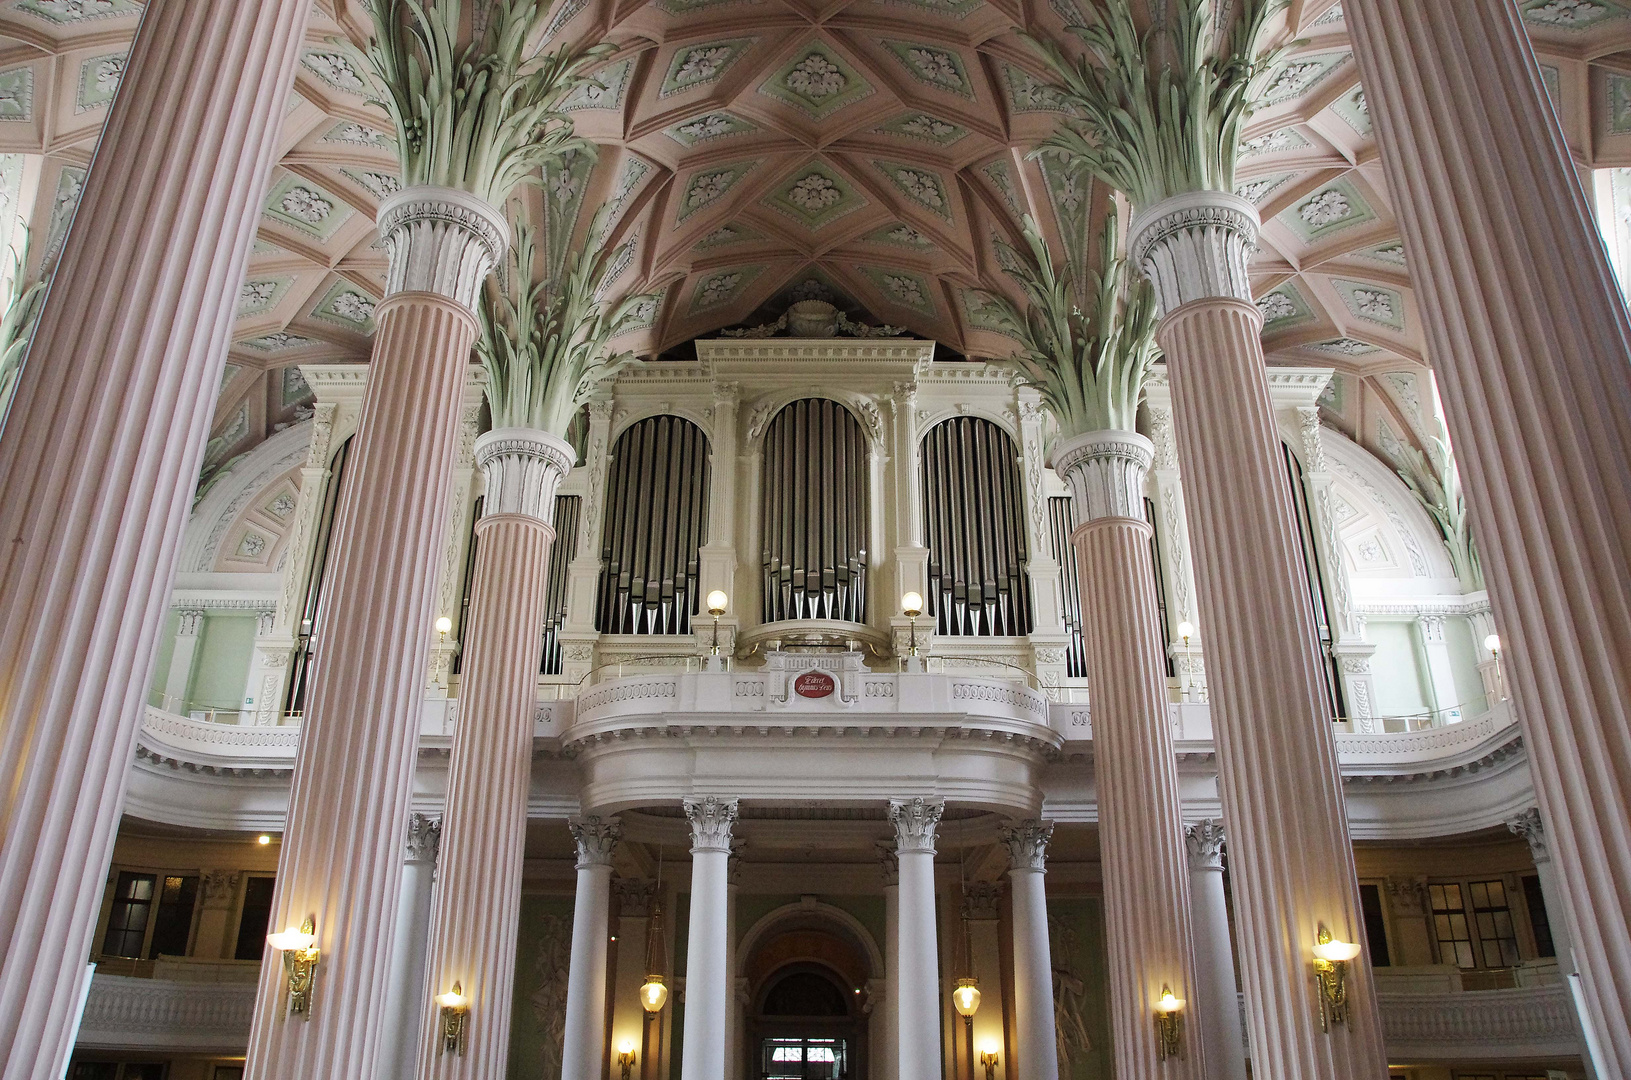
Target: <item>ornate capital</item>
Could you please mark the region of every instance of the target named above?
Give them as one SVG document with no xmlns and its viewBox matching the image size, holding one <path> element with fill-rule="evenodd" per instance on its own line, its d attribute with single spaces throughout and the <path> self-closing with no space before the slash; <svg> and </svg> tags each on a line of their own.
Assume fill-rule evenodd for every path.
<svg viewBox="0 0 1631 1080">
<path fill-rule="evenodd" d="M 896 829 L 896 854 L 920 853 L 935 854 L 936 828 L 944 810 L 943 800 L 916 797 L 909 800 L 891 800 L 888 809 L 889 819 Z"/>
<path fill-rule="evenodd" d="M 1000 903 L 1004 888 L 1000 881 L 974 881 L 968 883 L 963 890 L 963 919 L 971 921 L 986 921 L 995 920 L 1000 917 Z"/>
<path fill-rule="evenodd" d="M 1052 449 L 1052 466 L 1070 488 L 1078 521 L 1085 522 L 1107 518 L 1129 518 L 1145 521 L 1143 498 L 1144 481 L 1153 459 L 1154 448 L 1150 440 L 1133 432 L 1106 430 L 1060 439 Z"/>
<path fill-rule="evenodd" d="M 1183 826 L 1189 868 L 1191 871 L 1205 869 L 1222 870 L 1223 858 L 1226 847 L 1226 837 L 1222 820 L 1206 819 Z"/>
<path fill-rule="evenodd" d="M 1424 615 L 1417 616 L 1417 621 L 1424 641 L 1431 643 L 1441 643 L 1445 641 L 1445 617 L 1441 615 Z"/>
<path fill-rule="evenodd" d="M 999 838 L 1010 854 L 1012 870 L 1045 871 L 1047 846 L 1053 833 L 1054 822 L 1036 819 L 1028 819 L 1000 829 Z"/>
<path fill-rule="evenodd" d="M 219 907 L 228 905 L 233 898 L 241 875 L 236 872 L 221 870 L 207 869 L 200 872 L 200 890 L 203 904 L 208 907 Z"/>
<path fill-rule="evenodd" d="M 313 405 L 312 428 L 305 467 L 321 469 L 327 468 L 335 421 L 339 406 L 334 402 L 319 402 Z"/>
<path fill-rule="evenodd" d="M 1397 915 L 1409 917 L 1422 917 L 1430 907 L 1426 877 L 1395 878 L 1391 877 L 1385 880 L 1385 886 L 1391 907 Z"/>
<path fill-rule="evenodd" d="M 618 902 L 620 916 L 627 918 L 645 918 L 651 915 L 652 906 L 656 896 L 657 883 L 650 879 L 618 877 L 612 881 L 612 891 Z"/>
<path fill-rule="evenodd" d="M 198 608 L 181 608 L 176 610 L 178 620 L 177 637 L 195 637 L 199 634 L 205 614 L 205 610 Z"/>
<path fill-rule="evenodd" d="M 568 825 L 577 846 L 577 869 L 599 866 L 610 866 L 615 848 L 621 837 L 621 823 L 615 818 L 604 820 L 598 816 L 591 815 L 580 818 L 569 819 Z"/>
<path fill-rule="evenodd" d="M 438 857 L 442 823 L 440 819 L 415 812 L 409 815 L 405 852 L 405 861 L 411 863 L 426 863 L 434 865 Z"/>
<path fill-rule="evenodd" d="M 1159 470 L 1177 470 L 1178 463 L 1172 413 L 1169 407 L 1148 405 L 1154 452 L 1154 466 Z"/>
<path fill-rule="evenodd" d="M 731 834 L 733 825 L 738 815 L 738 800 L 708 796 L 700 799 L 686 798 L 683 803 L 684 812 L 692 827 L 692 853 L 713 851 L 729 855 L 731 851 Z"/>
<path fill-rule="evenodd" d="M 1317 405 L 1297 406 L 1301 440 L 1303 445 L 1305 463 L 1309 473 L 1327 473 L 1328 468 L 1324 452 L 1321 422 Z"/>
<path fill-rule="evenodd" d="M 1131 259 L 1153 283 L 1163 315 L 1189 302 L 1212 298 L 1231 298 L 1252 302 L 1248 264 L 1261 224 L 1255 205 L 1243 198 L 1225 192 L 1190 192 L 1168 198 L 1135 214 L 1129 231 Z"/>
<path fill-rule="evenodd" d="M 543 431 L 527 428 L 499 428 L 480 436 L 475 443 L 475 459 L 487 480 L 484 515 L 523 515 L 552 525 L 556 493 L 561 482 L 573 467 L 575 453 L 565 440 Z"/>
<path fill-rule="evenodd" d="M 884 887 L 898 886 L 899 870 L 898 855 L 894 849 L 885 843 L 879 843 L 880 869 Z"/>
<path fill-rule="evenodd" d="M 476 196 L 456 189 L 412 186 L 381 202 L 376 221 L 389 258 L 386 298 L 402 292 L 429 292 L 444 296 L 474 312 L 484 280 L 503 257 L 509 238 L 509 227 L 501 212 Z"/>
<path fill-rule="evenodd" d="M 1531 807 L 1505 822 L 1510 832 L 1523 838 L 1528 842 L 1533 859 L 1537 865 L 1550 860 L 1549 848 L 1545 828 L 1538 808 Z"/>
</svg>

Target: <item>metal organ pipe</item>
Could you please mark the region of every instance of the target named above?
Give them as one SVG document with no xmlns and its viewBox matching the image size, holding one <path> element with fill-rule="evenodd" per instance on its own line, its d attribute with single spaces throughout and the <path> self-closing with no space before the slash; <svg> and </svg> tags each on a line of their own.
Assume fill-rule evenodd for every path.
<svg viewBox="0 0 1631 1080">
<path fill-rule="evenodd" d="M 1063 621 L 1070 638 L 1066 653 L 1066 677 L 1086 677 L 1086 654 L 1082 632 L 1083 628 L 1079 570 L 1074 547 L 1070 541 L 1075 525 L 1072 499 L 1068 496 L 1048 497 L 1049 530 L 1055 559 L 1060 567 L 1061 589 L 1063 600 Z"/>
<path fill-rule="evenodd" d="M 827 399 L 811 398 L 790 403 L 777 414 L 765 431 L 761 535 L 763 539 L 763 616 L 765 623 L 797 619 L 826 619 L 860 623 L 865 621 L 866 540 L 869 521 L 867 446 L 860 424 L 844 406 Z"/>
<path fill-rule="evenodd" d="M 545 593 L 545 619 L 543 629 L 543 647 L 540 672 L 544 674 L 560 674 L 562 670 L 562 655 L 559 634 L 566 617 L 568 568 L 577 543 L 582 502 L 581 496 L 556 496 L 554 524 L 557 538 L 551 547 Z"/>
<path fill-rule="evenodd" d="M 665 415 L 646 418 L 627 429 L 613 444 L 597 606 L 597 629 L 606 634 L 686 634 L 698 606 L 698 569 L 706 525 L 709 463 L 706 438 L 697 426 L 683 418 Z"/>
<path fill-rule="evenodd" d="M 1017 636 L 1029 633 L 1032 625 L 1030 592 L 1024 566 L 1026 555 L 1017 450 L 1011 438 L 997 424 L 979 417 L 955 417 L 936 426 L 924 436 L 921 459 L 929 565 L 928 602 L 939 634 L 974 636 Z"/>
</svg>

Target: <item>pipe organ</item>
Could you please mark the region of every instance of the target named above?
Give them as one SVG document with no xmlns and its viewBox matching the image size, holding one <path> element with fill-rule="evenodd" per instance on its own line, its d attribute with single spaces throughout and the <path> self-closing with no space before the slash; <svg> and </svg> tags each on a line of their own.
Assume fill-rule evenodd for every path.
<svg viewBox="0 0 1631 1080">
<path fill-rule="evenodd" d="M 1018 449 L 1008 434 L 994 422 L 980 417 L 958 416 L 938 424 L 922 439 L 921 472 L 926 540 L 929 552 L 927 602 L 939 634 L 957 636 L 1018 636 L 1028 634 L 1032 626 L 1030 591 L 1025 569 L 1026 556 Z"/>
<path fill-rule="evenodd" d="M 568 568 L 575 550 L 582 506 L 582 496 L 556 496 L 554 516 L 555 540 L 551 548 L 545 594 L 545 614 L 540 671 L 544 674 L 559 674 L 562 670 L 562 655 L 559 635 L 566 618 L 568 598 Z"/>
<path fill-rule="evenodd" d="M 709 450 L 707 438 L 695 424 L 678 416 L 660 414 L 636 422 L 617 439 L 612 448 L 595 628 L 605 634 L 687 635 L 698 603 L 699 550 L 705 537 L 709 483 Z"/>
<path fill-rule="evenodd" d="M 843 405 L 825 398 L 805 398 L 786 405 L 771 421 L 764 435 L 762 522 L 763 621 L 769 623 L 790 620 L 821 619 L 860 623 L 866 622 L 867 540 L 870 518 L 868 445 L 860 424 Z"/>
<path fill-rule="evenodd" d="M 1062 604 L 1062 620 L 1070 639 L 1065 650 L 1067 678 L 1086 678 L 1086 655 L 1082 632 L 1083 622 L 1079 570 L 1071 538 L 1076 526 L 1071 496 L 1055 496 L 1047 499 L 1049 528 L 1055 559 L 1060 568 Z"/>
</svg>

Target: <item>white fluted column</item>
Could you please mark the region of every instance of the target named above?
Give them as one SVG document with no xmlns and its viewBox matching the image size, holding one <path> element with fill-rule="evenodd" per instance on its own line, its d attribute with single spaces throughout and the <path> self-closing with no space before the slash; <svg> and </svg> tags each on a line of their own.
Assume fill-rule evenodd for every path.
<svg viewBox="0 0 1631 1080">
<path fill-rule="evenodd" d="M 1201 999 L 1191 1005 L 1191 1013 L 1204 1014 L 1202 1039 L 1210 1080 L 1247 1080 L 1244 1034 L 1239 1008 L 1238 986 L 1224 883 L 1225 834 L 1222 821 L 1210 819 L 1185 826 L 1197 986 Z"/>
<path fill-rule="evenodd" d="M 0 433 L 0 756 L 6 778 L 0 792 L 0 1071 L 6 1080 L 46 1080 L 67 1059 L 148 684 L 244 278 L 312 5 L 310 0 L 149 0 Z"/>
<path fill-rule="evenodd" d="M 728 932 L 728 877 L 732 828 L 737 816 L 738 800 L 709 797 L 684 800 L 684 811 L 692 826 L 692 884 L 685 979 L 685 1008 L 681 1070 L 681 1080 L 724 1080 L 728 1039 L 727 1022 L 732 985 L 726 965 Z"/>
<path fill-rule="evenodd" d="M 1262 316 L 1252 301 L 1247 261 L 1260 228 L 1256 208 L 1246 199 L 1222 192 L 1190 192 L 1138 210 L 1130 226 L 1130 257 L 1152 281 L 1163 314 L 1156 334 L 1167 359 L 1197 574 L 1200 623 L 1206 629 L 1211 704 L 1223 811 L 1230 825 L 1230 852 L 1254 1072 L 1280 1080 L 1376 1080 L 1386 1074 L 1386 1058 L 1369 961 L 1363 956 L 1348 965 L 1346 1022 L 1324 1029 L 1312 966 L 1320 927 L 1345 942 L 1363 940 L 1358 886 L 1327 697 L 1322 647 L 1307 599 L 1301 547 L 1261 345 Z"/>
<path fill-rule="evenodd" d="M 1012 904 L 1015 1026 L 1018 1038 L 1013 1060 L 1009 1065 L 1009 1072 L 1033 1080 L 1058 1080 L 1057 1044 L 1052 981 L 1052 969 L 1045 888 L 1046 849 L 1054 828 L 1051 821 L 1029 820 L 1001 830 L 1001 839 L 1012 859 L 1009 873 Z"/>
<path fill-rule="evenodd" d="M 321 957 L 310 1011 L 305 1017 L 286 1017 L 282 959 L 270 948 L 263 963 L 246 1064 L 248 1080 L 323 1080 L 374 1075 L 385 1017 L 392 943 L 427 661 L 435 616 L 437 573 L 447 528 L 453 467 L 459 440 L 462 389 L 478 325 L 474 310 L 482 283 L 507 244 L 508 225 L 497 210 L 465 192 L 412 187 L 383 202 L 377 220 L 389 257 L 386 298 L 378 307 L 370 374 L 340 500 L 326 576 L 327 611 L 302 726 L 271 919 L 278 928 L 314 921 Z M 444 861 L 453 846 L 444 833 Z"/>
<path fill-rule="evenodd" d="M 1568 140 L 1557 121 L 1518 6 L 1509 0 L 1459 0 L 1452 4 L 1421 4 L 1408 0 L 1356 0 L 1345 7 L 1393 205 L 1397 214 L 1437 383 L 1454 443 L 1503 645 L 1501 658 L 1513 693 L 1567 908 L 1601 1076 L 1631 1076 L 1631 803 L 1631 533 L 1631 324 Z"/>
<path fill-rule="evenodd" d="M 433 889 L 441 830 L 441 821 L 416 812 L 409 815 L 395 936 L 392 944 L 387 1015 L 382 1041 L 378 1080 L 407 1080 L 413 1075 L 420 1022 L 430 996 L 424 992 Z"/>
<path fill-rule="evenodd" d="M 882 1037 L 873 1056 L 878 1080 L 897 1080 L 899 1073 L 898 1025 L 899 1009 L 898 995 L 900 982 L 898 972 L 899 930 L 899 882 L 898 859 L 893 849 L 880 852 L 885 908 L 885 962 L 888 967 L 881 1011 L 883 1015 L 880 1023 Z"/>
<path fill-rule="evenodd" d="M 896 855 L 898 862 L 898 938 L 894 976 L 898 982 L 896 994 L 898 1080 L 941 1080 L 941 1009 L 934 873 L 936 830 L 944 809 L 943 802 L 919 797 L 908 800 L 890 800 L 889 816 L 896 829 Z"/>
<path fill-rule="evenodd" d="M 605 1029 L 612 857 L 621 833 L 620 823 L 591 816 L 569 822 L 577 847 L 577 881 L 561 1063 L 561 1080 L 599 1080 L 606 1060 Z M 502 1071 L 493 1074 L 493 1080 L 502 1080 Z"/>
</svg>

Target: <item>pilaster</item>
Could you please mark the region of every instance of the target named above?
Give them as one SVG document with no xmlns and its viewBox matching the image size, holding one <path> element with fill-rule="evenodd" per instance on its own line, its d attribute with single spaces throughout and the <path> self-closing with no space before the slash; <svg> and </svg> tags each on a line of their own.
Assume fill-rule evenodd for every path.
<svg viewBox="0 0 1631 1080">
<path fill-rule="evenodd" d="M 711 410 L 709 489 L 708 493 L 709 511 L 707 541 L 699 550 L 699 591 L 704 600 L 713 589 L 723 591 L 728 599 L 727 611 L 719 620 L 720 653 L 725 656 L 734 655 L 734 639 L 744 610 L 736 593 L 736 576 L 739 554 L 735 541 L 738 508 L 739 454 L 739 385 L 729 382 L 715 382 Z M 691 626 L 705 649 L 711 646 L 713 622 L 704 602 Z"/>
<path fill-rule="evenodd" d="M 1180 700 L 1204 702 L 1208 700 L 1203 646 L 1204 628 L 1200 627 L 1195 595 L 1194 568 L 1173 423 L 1171 391 L 1165 364 L 1155 366 L 1144 387 L 1154 457 L 1146 487 L 1156 508 L 1156 546 L 1166 592 L 1168 654 L 1178 677 Z M 1186 636 L 1181 629 L 1187 624 L 1191 632 Z"/>
<path fill-rule="evenodd" d="M 599 635 L 595 625 L 595 606 L 601 562 L 601 546 L 606 507 L 608 471 L 610 462 L 610 428 L 614 404 L 611 395 L 601 394 L 591 399 L 588 406 L 589 419 L 585 456 L 585 494 L 575 551 L 568 566 L 567 611 L 560 635 L 563 652 L 563 677 L 578 680 L 588 673 L 593 664 L 595 643 Z"/>
<path fill-rule="evenodd" d="M 175 609 L 177 626 L 170 663 L 162 691 L 165 711 L 186 715 L 189 708 L 189 689 L 206 614 L 202 608 L 184 607 Z"/>
</svg>

